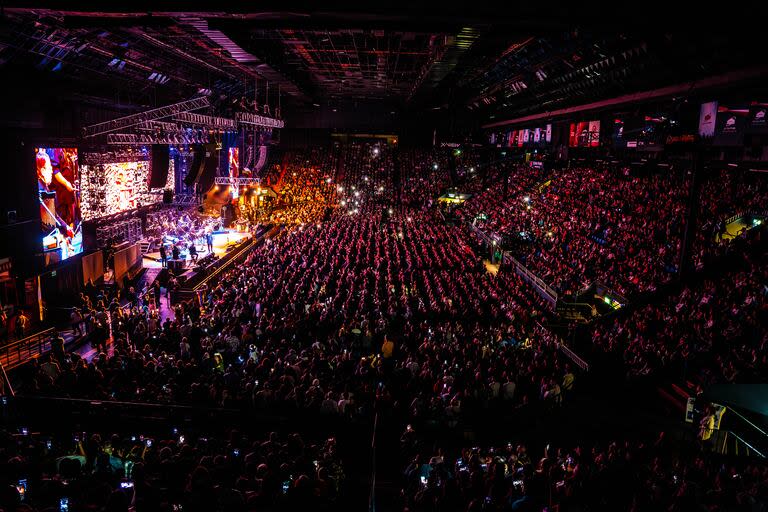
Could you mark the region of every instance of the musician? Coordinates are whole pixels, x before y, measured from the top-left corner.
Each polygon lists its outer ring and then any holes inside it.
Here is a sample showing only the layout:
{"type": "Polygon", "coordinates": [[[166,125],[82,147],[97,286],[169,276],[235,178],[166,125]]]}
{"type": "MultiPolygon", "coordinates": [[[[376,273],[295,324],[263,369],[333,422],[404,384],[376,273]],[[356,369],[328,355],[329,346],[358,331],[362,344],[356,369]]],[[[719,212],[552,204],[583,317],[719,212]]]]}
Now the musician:
{"type": "Polygon", "coordinates": [[[209,254],[213,252],[213,235],[211,231],[206,231],[205,238],[206,238],[207,248],[209,254]]]}
{"type": "Polygon", "coordinates": [[[174,260],[176,260],[180,259],[180,250],[179,248],[175,243],[172,247],[172,256],[174,260]]]}
{"type": "Polygon", "coordinates": [[[164,241],[160,246],[161,265],[164,269],[167,265],[167,253],[164,241]]]}
{"type": "Polygon", "coordinates": [[[189,252],[192,262],[197,262],[198,256],[198,254],[195,246],[194,241],[189,244],[188,250],[189,248],[189,252]]]}
{"type": "Polygon", "coordinates": [[[79,219],[75,189],[72,184],[76,176],[77,157],[75,151],[70,149],[56,149],[36,148],[36,161],[41,217],[44,229],[49,230],[49,235],[57,238],[57,245],[62,249],[62,259],[68,257],[73,249],[73,240],[79,219]]]}

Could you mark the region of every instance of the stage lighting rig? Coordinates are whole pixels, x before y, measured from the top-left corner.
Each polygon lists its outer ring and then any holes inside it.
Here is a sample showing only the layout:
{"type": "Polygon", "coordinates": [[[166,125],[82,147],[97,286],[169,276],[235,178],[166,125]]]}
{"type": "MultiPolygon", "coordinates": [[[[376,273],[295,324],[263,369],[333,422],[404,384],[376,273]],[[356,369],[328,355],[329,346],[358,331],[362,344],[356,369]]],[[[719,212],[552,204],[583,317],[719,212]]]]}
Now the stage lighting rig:
{"type": "Polygon", "coordinates": [[[133,127],[142,124],[210,106],[210,102],[207,96],[201,97],[134,114],[109,121],[88,126],[83,129],[83,136],[86,138],[107,134],[133,127]]]}

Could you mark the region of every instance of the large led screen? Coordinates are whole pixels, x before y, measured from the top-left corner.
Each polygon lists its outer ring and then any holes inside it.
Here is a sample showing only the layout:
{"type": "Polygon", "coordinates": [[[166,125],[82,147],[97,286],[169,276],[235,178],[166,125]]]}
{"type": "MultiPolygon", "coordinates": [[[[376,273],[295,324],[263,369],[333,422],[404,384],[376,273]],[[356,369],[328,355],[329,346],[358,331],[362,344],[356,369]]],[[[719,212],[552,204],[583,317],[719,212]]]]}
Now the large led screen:
{"type": "Polygon", "coordinates": [[[162,201],[162,193],[150,191],[148,187],[149,169],[149,161],[135,161],[111,163],[85,164],[81,166],[82,186],[82,210],[83,220],[86,221],[130,210],[162,201]]]}
{"type": "Polygon", "coordinates": [[[239,177],[239,148],[235,147],[231,147],[228,149],[229,163],[229,172],[231,177],[239,177]]]}
{"type": "Polygon", "coordinates": [[[82,252],[81,208],[78,188],[80,177],[78,162],[78,153],[76,148],[41,148],[35,148],[35,153],[42,232],[42,244],[46,265],[64,260],[82,252]]]}

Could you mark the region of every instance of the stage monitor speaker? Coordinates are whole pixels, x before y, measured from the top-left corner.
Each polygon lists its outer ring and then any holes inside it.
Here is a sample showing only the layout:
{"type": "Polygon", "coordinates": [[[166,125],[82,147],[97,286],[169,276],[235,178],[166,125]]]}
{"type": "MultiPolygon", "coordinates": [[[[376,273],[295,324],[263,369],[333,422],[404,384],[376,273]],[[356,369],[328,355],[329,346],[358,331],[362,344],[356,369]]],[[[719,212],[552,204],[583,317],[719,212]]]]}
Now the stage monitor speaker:
{"type": "Polygon", "coordinates": [[[170,259],[167,263],[170,271],[176,273],[180,273],[184,271],[186,267],[186,260],[182,259],[170,259]]]}
{"type": "Polygon", "coordinates": [[[168,145],[162,145],[156,144],[152,146],[152,153],[149,186],[152,189],[164,188],[167,181],[169,169],[169,162],[170,158],[168,145]]]}
{"type": "Polygon", "coordinates": [[[202,171],[202,168],[205,162],[205,148],[201,145],[194,145],[194,154],[192,163],[184,180],[185,186],[192,186],[197,182],[202,171]]]}

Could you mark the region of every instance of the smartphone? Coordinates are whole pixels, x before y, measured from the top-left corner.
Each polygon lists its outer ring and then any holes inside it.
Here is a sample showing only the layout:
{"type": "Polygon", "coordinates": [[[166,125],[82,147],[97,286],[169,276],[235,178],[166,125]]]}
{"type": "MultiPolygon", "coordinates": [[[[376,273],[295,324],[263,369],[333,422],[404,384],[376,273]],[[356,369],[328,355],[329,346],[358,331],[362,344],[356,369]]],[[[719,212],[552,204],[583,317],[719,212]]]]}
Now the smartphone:
{"type": "Polygon", "coordinates": [[[67,497],[61,497],[59,501],[59,512],[68,512],[69,510],[69,501],[67,497]]]}
{"type": "Polygon", "coordinates": [[[182,443],[182,445],[185,441],[185,436],[181,435],[180,437],[179,435],[179,443],[182,443]]]}
{"type": "Polygon", "coordinates": [[[20,501],[24,501],[26,496],[27,488],[27,480],[25,479],[19,479],[16,486],[17,493],[18,491],[20,501]]]}
{"type": "Polygon", "coordinates": [[[22,427],[21,426],[20,431],[23,436],[25,436],[29,435],[29,431],[27,427],[22,427]]]}
{"type": "Polygon", "coordinates": [[[131,489],[134,487],[134,483],[131,481],[124,481],[120,483],[120,488],[125,489],[131,489]]]}
{"type": "Polygon", "coordinates": [[[283,494],[287,494],[288,491],[290,486],[290,480],[285,480],[287,481],[283,481],[282,486],[282,490],[283,494]]]}
{"type": "Polygon", "coordinates": [[[239,457],[240,453],[240,450],[236,448],[236,449],[233,450],[233,454],[235,457],[239,457]]]}
{"type": "Polygon", "coordinates": [[[51,441],[50,439],[46,441],[46,446],[48,450],[51,450],[52,448],[52,439],[51,441]]]}
{"type": "Polygon", "coordinates": [[[152,445],[152,439],[146,439],[145,444],[147,448],[151,447],[152,445]]]}
{"type": "Polygon", "coordinates": [[[421,476],[420,479],[421,484],[426,487],[428,481],[426,476],[421,476]]]}

